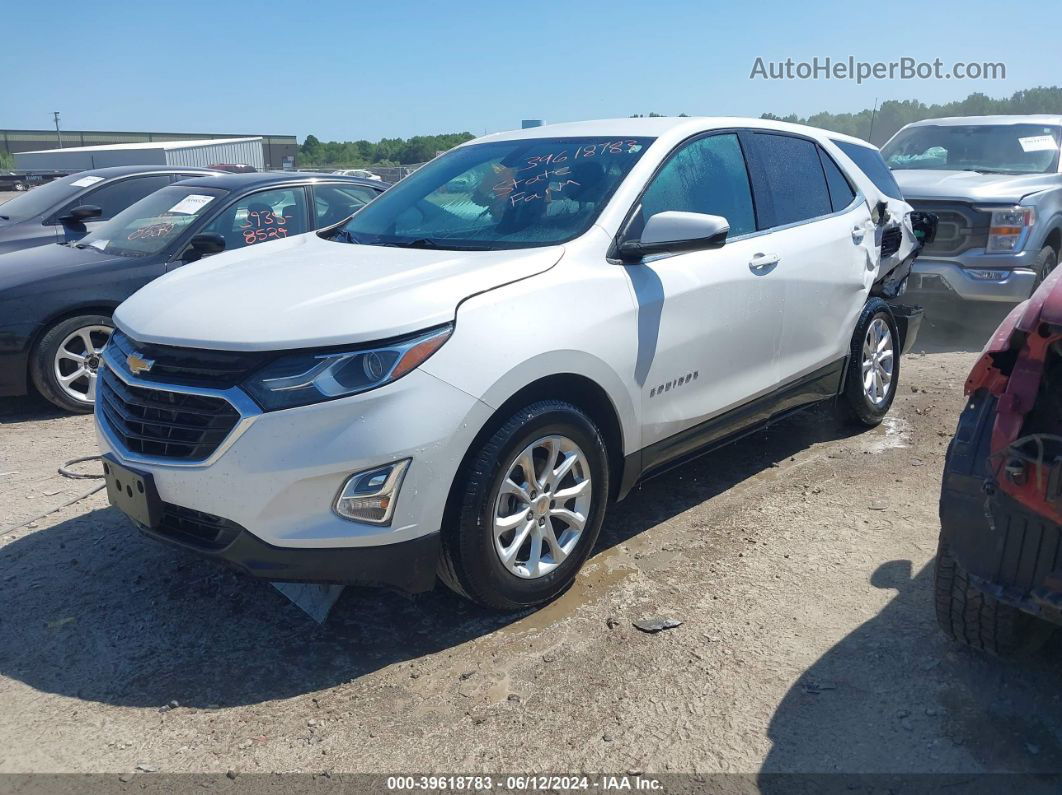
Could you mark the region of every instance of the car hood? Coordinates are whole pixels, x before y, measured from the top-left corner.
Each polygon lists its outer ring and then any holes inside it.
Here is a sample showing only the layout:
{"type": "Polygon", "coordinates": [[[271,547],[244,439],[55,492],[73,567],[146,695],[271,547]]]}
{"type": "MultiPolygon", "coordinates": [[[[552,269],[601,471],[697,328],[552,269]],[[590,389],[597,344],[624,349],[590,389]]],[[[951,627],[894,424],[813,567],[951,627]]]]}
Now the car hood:
{"type": "Polygon", "coordinates": [[[17,288],[36,285],[48,280],[62,277],[76,270],[91,266],[109,265],[116,261],[135,263],[140,260],[110,256],[91,247],[79,248],[53,243],[0,254],[0,298],[9,298],[17,288]]]}
{"type": "Polygon", "coordinates": [[[1027,195],[1060,186],[1062,179],[1058,174],[1031,174],[1027,175],[987,174],[970,171],[957,171],[926,169],[900,169],[892,172],[905,198],[916,200],[945,200],[965,202],[1004,203],[1017,203],[1027,195]]]}
{"type": "Polygon", "coordinates": [[[116,324],[139,342],[224,350],[277,350],[356,343],[392,338],[453,320],[459,303],[468,297],[548,270],[562,257],[563,247],[477,252],[411,249],[339,243],[308,234],[217,255],[177,270],[147,285],[122,304],[115,313],[116,324]]]}

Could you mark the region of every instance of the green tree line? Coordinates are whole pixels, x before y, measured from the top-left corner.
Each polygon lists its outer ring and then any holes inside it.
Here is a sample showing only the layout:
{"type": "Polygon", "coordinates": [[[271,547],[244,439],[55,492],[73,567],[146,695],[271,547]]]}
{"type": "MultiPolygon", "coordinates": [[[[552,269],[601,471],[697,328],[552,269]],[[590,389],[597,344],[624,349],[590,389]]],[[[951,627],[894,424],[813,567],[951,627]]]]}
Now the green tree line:
{"type": "Polygon", "coordinates": [[[469,132],[410,137],[409,139],[395,138],[385,138],[375,142],[364,140],[341,142],[335,141],[323,142],[313,135],[308,135],[299,149],[298,164],[304,167],[351,167],[408,165],[422,163],[434,157],[438,152],[447,150],[475,137],[469,132]]]}
{"type": "Polygon", "coordinates": [[[963,99],[947,103],[927,105],[917,100],[891,100],[883,102],[876,110],[868,108],[855,113],[834,113],[822,112],[803,117],[793,114],[786,116],[764,113],[760,118],[805,124],[862,138],[880,146],[906,124],[924,119],[954,116],[1013,114],[1062,114],[1062,87],[1052,86],[1018,91],[1008,98],[992,98],[980,92],[973,93],[963,99]]]}
{"type": "MultiPolygon", "coordinates": [[[[1010,114],[1062,114],[1062,87],[1052,86],[1017,91],[1009,97],[993,98],[979,92],[953,102],[928,105],[918,100],[887,100],[876,109],[868,108],[852,113],[836,113],[822,112],[803,117],[793,114],[781,116],[765,112],[760,118],[805,124],[862,138],[880,145],[906,124],[923,119],[950,116],[1010,114]]],[[[308,135],[299,150],[298,165],[308,167],[345,167],[406,165],[425,162],[439,153],[475,137],[470,132],[410,137],[409,139],[385,138],[375,142],[364,140],[341,142],[323,142],[313,135],[308,135]]],[[[666,115],[653,112],[644,115],[655,117],[666,115]]]]}

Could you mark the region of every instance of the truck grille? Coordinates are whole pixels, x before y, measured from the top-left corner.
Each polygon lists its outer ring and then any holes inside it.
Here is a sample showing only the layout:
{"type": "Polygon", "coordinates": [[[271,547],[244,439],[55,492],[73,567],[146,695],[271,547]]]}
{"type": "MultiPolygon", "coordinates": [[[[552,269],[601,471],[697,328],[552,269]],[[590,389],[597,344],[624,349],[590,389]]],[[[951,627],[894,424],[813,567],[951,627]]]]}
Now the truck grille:
{"type": "Polygon", "coordinates": [[[934,241],[923,249],[923,255],[937,255],[941,256],[958,255],[972,248],[984,248],[987,244],[988,235],[991,218],[989,213],[981,212],[966,204],[949,202],[908,200],[912,207],[916,210],[935,213],[938,218],[938,228],[934,241]]]}
{"type": "Polygon", "coordinates": [[[241,419],[239,413],[229,402],[221,398],[127,385],[106,367],[101,370],[98,400],[98,408],[104,420],[121,440],[127,450],[138,454],[185,460],[201,460],[211,455],[241,419]]]}

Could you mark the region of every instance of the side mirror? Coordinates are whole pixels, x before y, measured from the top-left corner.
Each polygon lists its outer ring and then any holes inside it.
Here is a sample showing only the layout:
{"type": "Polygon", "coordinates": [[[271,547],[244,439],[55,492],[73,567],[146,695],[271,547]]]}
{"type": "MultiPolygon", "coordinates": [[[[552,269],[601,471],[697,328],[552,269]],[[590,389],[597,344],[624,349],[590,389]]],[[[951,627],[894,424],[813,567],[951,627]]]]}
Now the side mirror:
{"type": "Polygon", "coordinates": [[[912,211],[911,216],[912,228],[916,237],[923,246],[929,245],[934,241],[938,225],[938,216],[934,213],[922,211],[912,211]]]}
{"type": "Polygon", "coordinates": [[[673,253],[718,248],[724,245],[730,228],[727,219],[721,216],[691,212],[665,211],[653,215],[647,220],[639,240],[627,240],[618,247],[623,260],[637,260],[648,255],[658,253],[673,253]]]}
{"type": "Polygon", "coordinates": [[[82,223],[87,220],[102,217],[102,211],[100,207],[95,205],[81,205],[71,209],[65,214],[57,219],[63,223],[82,223]]]}
{"type": "Polygon", "coordinates": [[[225,239],[220,234],[208,233],[194,235],[190,241],[190,252],[194,255],[191,259],[198,259],[202,257],[220,253],[225,250],[226,244],[225,239]]]}

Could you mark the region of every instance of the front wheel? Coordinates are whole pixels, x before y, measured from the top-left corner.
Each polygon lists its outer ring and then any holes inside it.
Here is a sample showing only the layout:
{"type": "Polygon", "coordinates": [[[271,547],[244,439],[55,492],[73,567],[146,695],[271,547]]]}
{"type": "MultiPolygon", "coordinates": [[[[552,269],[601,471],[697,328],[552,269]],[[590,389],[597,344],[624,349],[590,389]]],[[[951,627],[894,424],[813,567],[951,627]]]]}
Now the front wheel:
{"type": "Polygon", "coordinates": [[[602,437],[592,420],[576,406],[556,400],[544,400],[525,407],[508,418],[478,450],[474,450],[457,483],[459,505],[444,532],[440,576],[451,589],[485,606],[509,612],[545,603],[569,588],[590,553],[600,531],[609,492],[608,456],[602,437]]]}
{"type": "Polygon", "coordinates": [[[90,413],[94,407],[102,350],[113,332],[113,323],[109,316],[93,314],[72,317],[55,324],[44,334],[35,347],[31,359],[30,367],[33,383],[42,396],[61,409],[77,413],[90,413]]]}
{"type": "Polygon", "coordinates": [[[1032,266],[1036,276],[1032,290],[1034,293],[1041,283],[1047,278],[1057,265],[1058,255],[1054,248],[1050,246],[1045,246],[1040,252],[1032,266]]]}
{"type": "Polygon", "coordinates": [[[842,419],[851,424],[874,427],[880,424],[889,410],[895,397],[899,376],[899,336],[893,314],[888,305],[879,298],[871,298],[865,305],[853,334],[844,388],[838,399],[838,408],[842,419]]]}

